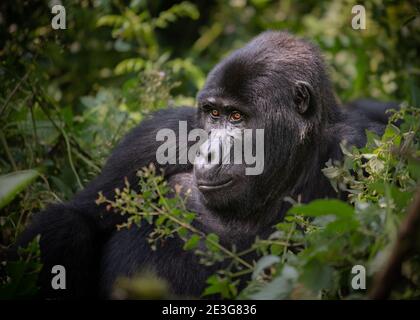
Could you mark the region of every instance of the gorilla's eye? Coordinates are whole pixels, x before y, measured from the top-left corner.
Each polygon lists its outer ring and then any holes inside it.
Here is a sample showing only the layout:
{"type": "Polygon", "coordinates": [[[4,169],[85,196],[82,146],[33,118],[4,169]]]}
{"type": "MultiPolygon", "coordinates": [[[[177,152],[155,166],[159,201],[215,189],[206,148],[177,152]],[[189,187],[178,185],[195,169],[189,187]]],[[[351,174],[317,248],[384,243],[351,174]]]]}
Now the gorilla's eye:
{"type": "Polygon", "coordinates": [[[220,112],[218,110],[214,109],[213,108],[210,112],[210,113],[213,118],[217,118],[220,117],[220,112]]]}
{"type": "Polygon", "coordinates": [[[235,111],[230,114],[230,121],[234,122],[238,122],[242,120],[243,118],[242,114],[240,112],[236,111],[235,111]]]}

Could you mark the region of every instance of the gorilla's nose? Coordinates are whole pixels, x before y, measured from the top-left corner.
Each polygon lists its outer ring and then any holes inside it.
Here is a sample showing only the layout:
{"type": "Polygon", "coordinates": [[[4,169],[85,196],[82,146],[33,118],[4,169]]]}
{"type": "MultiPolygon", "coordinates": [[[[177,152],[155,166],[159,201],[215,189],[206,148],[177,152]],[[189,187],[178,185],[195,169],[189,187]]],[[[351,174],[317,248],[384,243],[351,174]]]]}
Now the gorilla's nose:
{"type": "Polygon", "coordinates": [[[219,137],[215,137],[209,139],[200,146],[198,153],[195,159],[194,167],[200,171],[205,171],[214,169],[224,164],[230,164],[230,155],[232,147],[230,143],[230,139],[219,137]]]}
{"type": "Polygon", "coordinates": [[[215,141],[211,142],[210,140],[207,140],[200,148],[197,155],[195,163],[196,167],[202,169],[209,169],[214,166],[219,164],[220,162],[218,158],[220,158],[220,154],[221,148],[220,144],[215,141]]]}
{"type": "Polygon", "coordinates": [[[194,166],[194,172],[197,185],[200,191],[204,192],[208,192],[222,189],[231,185],[233,181],[231,176],[225,174],[224,170],[222,170],[223,164],[223,148],[222,143],[213,141],[213,143],[209,142],[202,145],[196,158],[194,166]]]}

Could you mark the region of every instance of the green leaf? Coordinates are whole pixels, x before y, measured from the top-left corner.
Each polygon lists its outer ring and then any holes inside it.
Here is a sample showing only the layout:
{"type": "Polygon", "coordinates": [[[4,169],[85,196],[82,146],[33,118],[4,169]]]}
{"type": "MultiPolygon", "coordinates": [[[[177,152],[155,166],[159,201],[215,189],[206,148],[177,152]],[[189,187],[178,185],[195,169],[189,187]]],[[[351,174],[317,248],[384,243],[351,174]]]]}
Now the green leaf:
{"type": "Polygon", "coordinates": [[[131,59],[126,59],[122,61],[115,67],[114,71],[116,75],[121,75],[132,72],[137,72],[141,70],[144,66],[145,65],[145,61],[143,59],[139,58],[129,58],[131,59]]]}
{"type": "Polygon", "coordinates": [[[168,24],[175,21],[181,17],[188,17],[194,20],[198,19],[200,14],[197,8],[194,4],[187,2],[182,2],[182,3],[174,5],[167,10],[160,13],[159,17],[154,20],[155,25],[160,28],[167,28],[168,24]]]}
{"type": "Polygon", "coordinates": [[[270,246],[271,254],[275,255],[279,255],[283,252],[284,248],[285,247],[277,244],[273,244],[270,246]]]}
{"type": "Polygon", "coordinates": [[[185,243],[183,249],[186,250],[190,250],[194,249],[198,246],[200,238],[201,237],[196,234],[193,234],[185,243]]]}
{"type": "Polygon", "coordinates": [[[420,180],[420,162],[417,162],[413,160],[410,159],[409,158],[407,167],[410,174],[413,178],[415,180],[419,182],[420,180]]]}
{"type": "Polygon", "coordinates": [[[307,288],[313,290],[314,292],[318,291],[322,289],[327,289],[331,287],[333,283],[333,274],[334,270],[323,262],[322,262],[317,259],[312,259],[305,265],[304,270],[300,278],[300,279],[307,288]]]}
{"type": "Polygon", "coordinates": [[[382,137],[381,140],[384,142],[391,140],[397,137],[400,133],[400,132],[399,128],[392,124],[388,124],[382,137]]]}
{"type": "Polygon", "coordinates": [[[121,26],[124,22],[124,17],[117,15],[106,15],[99,18],[96,23],[97,27],[104,26],[116,27],[121,26]]]}
{"type": "Polygon", "coordinates": [[[237,295],[237,290],[235,284],[237,283],[233,283],[227,278],[223,278],[219,276],[215,275],[211,275],[206,281],[209,285],[205,290],[202,295],[203,296],[216,294],[220,293],[223,298],[228,298],[228,299],[233,297],[237,295]]]}
{"type": "Polygon", "coordinates": [[[0,209],[8,204],[23,190],[38,177],[39,173],[37,170],[32,170],[28,170],[18,171],[3,175],[0,176],[0,209]]]}
{"type": "Polygon", "coordinates": [[[218,252],[219,251],[219,247],[214,243],[219,243],[219,236],[213,233],[211,233],[206,236],[206,240],[205,242],[208,249],[214,252],[218,252]]]}
{"type": "Polygon", "coordinates": [[[335,199],[320,199],[312,201],[308,204],[304,205],[296,205],[292,207],[289,211],[291,213],[300,214],[311,217],[317,217],[327,215],[334,215],[340,218],[348,218],[353,217],[354,213],[353,207],[346,203],[342,201],[335,199]]]}
{"type": "Polygon", "coordinates": [[[343,218],[328,223],[325,229],[326,234],[337,234],[349,232],[355,230],[359,226],[359,222],[355,219],[349,218],[343,218]]]}
{"type": "Polygon", "coordinates": [[[186,228],[182,227],[178,229],[178,235],[181,237],[186,237],[188,234],[188,230],[186,228]]]}
{"type": "Polygon", "coordinates": [[[33,298],[38,291],[37,283],[38,275],[41,269],[42,265],[40,261],[39,236],[37,236],[24,248],[19,248],[18,250],[19,260],[15,261],[5,261],[4,268],[6,282],[0,285],[0,300],[23,299],[33,298]]]}
{"type": "Polygon", "coordinates": [[[396,187],[395,186],[391,186],[390,188],[391,194],[392,197],[396,205],[397,205],[401,208],[404,208],[408,206],[413,196],[411,192],[405,192],[400,190],[396,187]]]}

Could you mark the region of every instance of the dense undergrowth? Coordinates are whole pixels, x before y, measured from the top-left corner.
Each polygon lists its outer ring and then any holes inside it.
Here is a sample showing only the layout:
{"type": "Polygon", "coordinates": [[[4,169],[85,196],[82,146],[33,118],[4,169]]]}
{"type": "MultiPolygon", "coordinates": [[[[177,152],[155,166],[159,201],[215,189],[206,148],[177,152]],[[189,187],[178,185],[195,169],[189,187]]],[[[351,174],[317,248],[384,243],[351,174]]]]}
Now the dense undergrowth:
{"type": "MultiPolygon", "coordinates": [[[[52,30],[50,24],[52,16],[47,0],[2,2],[0,8],[0,257],[26,226],[32,215],[53,202],[67,200],[99,172],[107,156],[121,137],[147,114],[170,105],[193,105],[195,95],[205,81],[205,75],[219,60],[260,32],[269,29],[285,29],[310,39],[319,45],[326,58],[337,94],[343,101],[364,97],[403,102],[403,109],[394,116],[403,119],[400,127],[390,124],[382,138],[370,133],[367,146],[361,149],[344,149],[345,163],[327,163],[324,171],[335,188],[349,192],[348,203],[332,200],[319,200],[303,205],[296,203],[269,239],[257,239],[251,250],[262,257],[253,263],[241,260],[241,252],[220,245],[216,235],[206,235],[189,229],[195,214],[184,211],[182,198],[166,199],[167,188],[161,178],[148,169],[140,174],[140,181],[151,192],[130,196],[141,199],[147,204],[129,213],[129,222],[137,223],[155,211],[158,215],[155,233],[150,235],[151,246],[158,237],[179,236],[185,239],[185,249],[197,251],[197,242],[205,241],[207,250],[198,253],[204,263],[231,260],[231,268],[219,271],[209,279],[205,294],[216,294],[231,298],[346,298],[368,297],[368,290],[352,290],[352,266],[363,265],[367,272],[367,288],[375,287],[381,268],[393,261],[393,247],[401,245],[399,230],[409,211],[419,179],[419,148],[420,64],[419,59],[420,27],[419,8],[415,1],[365,1],[368,30],[358,31],[351,29],[351,8],[357,1],[217,1],[213,2],[78,0],[66,2],[67,30],[52,30]],[[237,290],[237,272],[252,275],[246,290],[237,290]]],[[[0,298],[32,297],[36,292],[36,277],[40,268],[38,247],[36,241],[22,255],[22,260],[14,263],[3,261],[0,266],[0,298]]],[[[417,242],[410,237],[409,254],[403,258],[401,281],[392,284],[392,298],[418,298],[420,268],[417,242]]],[[[139,287],[151,289],[147,294],[121,281],[120,286],[132,296],[140,297],[157,291],[164,295],[165,285],[157,280],[138,279],[149,284],[139,287]]]]}

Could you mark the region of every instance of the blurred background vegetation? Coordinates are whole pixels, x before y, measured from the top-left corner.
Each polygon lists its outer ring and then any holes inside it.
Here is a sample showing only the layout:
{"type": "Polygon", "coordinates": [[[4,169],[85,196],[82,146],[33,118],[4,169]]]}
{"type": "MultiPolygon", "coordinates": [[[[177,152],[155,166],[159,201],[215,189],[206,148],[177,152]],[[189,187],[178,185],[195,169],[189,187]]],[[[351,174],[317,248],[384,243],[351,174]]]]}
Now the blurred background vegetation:
{"type": "Polygon", "coordinates": [[[66,1],[18,0],[0,2],[0,250],[11,244],[26,224],[32,212],[37,212],[49,203],[68,199],[98,173],[110,150],[120,138],[149,112],[172,105],[194,105],[194,97],[203,84],[207,73],[218,61],[262,31],[269,29],[287,30],[311,40],[319,45],[326,58],[338,97],[344,102],[355,98],[366,97],[403,102],[420,107],[420,5],[418,1],[357,0],[317,1],[218,0],[214,1],[132,0],[72,0],[66,1]],[[66,11],[67,30],[52,30],[52,4],[64,4],[66,11]],[[352,8],[356,3],[366,7],[367,30],[351,29],[352,8]]]}

